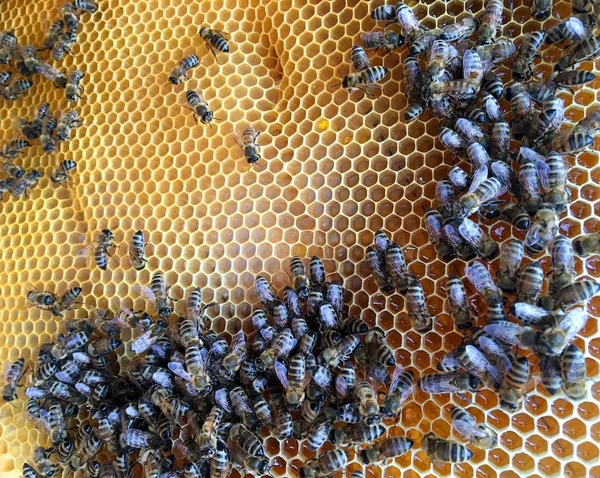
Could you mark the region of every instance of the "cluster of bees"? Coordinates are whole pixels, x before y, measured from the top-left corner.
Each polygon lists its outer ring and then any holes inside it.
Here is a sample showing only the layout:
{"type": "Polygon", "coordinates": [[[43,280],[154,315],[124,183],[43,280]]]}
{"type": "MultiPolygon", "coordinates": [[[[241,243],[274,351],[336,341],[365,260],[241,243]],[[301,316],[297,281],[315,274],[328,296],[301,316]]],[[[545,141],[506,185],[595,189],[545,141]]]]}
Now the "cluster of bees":
{"type": "Polygon", "coordinates": [[[57,62],[63,59],[64,55],[73,53],[71,49],[77,42],[77,37],[79,26],[79,16],[83,13],[95,13],[99,6],[92,0],[74,0],[62,6],[61,10],[62,18],[52,23],[47,32],[41,45],[37,49],[32,45],[23,46],[19,44],[13,31],[7,31],[0,34],[0,64],[6,65],[12,62],[19,73],[23,78],[11,82],[13,73],[9,71],[0,72],[0,91],[5,100],[13,101],[24,95],[33,85],[32,77],[38,74],[51,81],[55,87],[65,89],[65,95],[68,101],[75,102],[81,97],[82,90],[80,83],[84,75],[81,71],[77,70],[69,72],[60,71],[46,61],[40,58],[38,53],[47,51],[51,51],[51,57],[53,61],[57,62]]]}
{"type": "MultiPolygon", "coordinates": [[[[186,93],[187,108],[193,113],[194,120],[211,127],[214,120],[221,121],[214,114],[208,103],[204,98],[202,92],[190,88],[186,93]]],[[[207,26],[202,26],[199,31],[200,38],[204,41],[207,48],[213,55],[218,62],[216,52],[229,53],[229,34],[225,31],[213,29],[207,26]]],[[[251,125],[243,130],[239,141],[234,138],[241,149],[247,162],[251,167],[261,159],[260,146],[256,143],[261,131],[256,131],[251,125]]],[[[169,82],[174,85],[184,84],[189,78],[189,72],[201,65],[199,59],[194,53],[182,59],[169,75],[169,82]]]]}
{"type": "MultiPolygon", "coordinates": [[[[51,50],[51,59],[56,62],[62,60],[65,54],[71,54],[71,48],[77,41],[80,14],[97,12],[98,6],[93,0],[75,0],[61,7],[62,18],[54,22],[49,28],[41,45],[37,49],[32,45],[23,46],[18,43],[13,31],[3,32],[0,36],[0,64],[12,64],[24,78],[9,83],[14,73],[10,71],[0,72],[0,91],[6,100],[16,100],[34,85],[30,78],[38,74],[52,81],[55,87],[64,89],[66,98],[70,102],[76,103],[83,93],[81,83],[84,73],[77,69],[70,72],[60,71],[46,61],[38,57],[38,53],[51,50]]],[[[75,110],[68,110],[55,118],[50,112],[50,104],[44,103],[39,106],[32,119],[22,118],[18,120],[18,129],[24,137],[12,140],[0,148],[0,155],[3,159],[2,170],[7,177],[0,179],[0,196],[7,191],[14,196],[28,198],[30,190],[37,185],[43,174],[39,169],[25,170],[14,161],[27,149],[34,145],[33,141],[37,140],[43,151],[49,154],[56,152],[57,144],[68,140],[72,130],[81,126],[82,122],[75,110]]],[[[76,163],[71,159],[63,159],[50,174],[50,180],[56,184],[67,184],[70,179],[70,174],[76,167],[76,163]]]]}
{"type": "MultiPolygon", "coordinates": [[[[50,154],[56,151],[57,142],[63,142],[68,140],[73,129],[80,127],[82,123],[75,110],[68,110],[56,119],[50,112],[50,107],[49,103],[43,103],[38,109],[34,117],[30,120],[22,117],[19,121],[19,128],[21,132],[27,139],[15,139],[0,147],[0,157],[4,159],[2,163],[2,170],[6,177],[0,180],[0,197],[4,192],[9,192],[15,197],[23,197],[28,198],[30,189],[37,185],[43,174],[39,169],[26,170],[15,162],[26,150],[34,145],[32,140],[38,140],[43,151],[50,154]]],[[[70,181],[70,173],[78,166],[73,159],[64,159],[50,172],[50,179],[54,184],[65,185],[70,181]]]]}
{"type": "MultiPolygon", "coordinates": [[[[372,327],[358,317],[350,317],[344,304],[344,289],[335,281],[327,282],[323,261],[313,256],[306,272],[302,259],[295,257],[290,262],[291,287],[285,287],[281,300],[264,277],[256,276],[255,289],[262,307],[251,313],[252,333],[239,330],[229,342],[211,330],[206,311],[217,304],[203,304],[201,288],[191,289],[185,300],[185,312],[175,320],[175,303],[162,272],[154,272],[149,287],[138,286],[139,292],[153,304],[148,313],[123,307],[115,313],[98,309],[88,318],[67,321],[64,334],[58,334],[53,342],[42,345],[26,389],[28,417],[49,434],[51,448],[37,447],[32,461],[22,467],[25,478],[52,477],[62,471],[84,471],[91,477],[129,478],[138,463],[146,476],[225,478],[233,469],[257,475],[269,473],[272,465],[265,453],[261,430],[266,429],[278,439],[296,438],[303,441],[310,452],[326,450],[304,463],[299,472],[303,478],[327,477],[346,467],[353,452],[364,466],[383,464],[412,450],[414,441],[404,436],[383,437],[386,431],[385,421],[398,420],[415,387],[414,374],[397,365],[382,328],[372,327]],[[128,342],[123,331],[139,331],[136,338],[128,342]],[[175,466],[174,452],[185,460],[175,466]],[[125,349],[134,353],[131,361],[125,357],[125,349]]],[[[496,444],[496,435],[463,408],[451,408],[452,425],[474,445],[489,448],[496,444]]],[[[422,448],[432,460],[459,463],[473,456],[468,446],[428,434],[422,438],[422,448]]],[[[13,401],[27,368],[24,359],[10,363],[2,398],[13,401]]],[[[422,389],[432,393],[445,393],[449,384],[435,376],[424,376],[419,382],[422,389]]],[[[52,293],[31,291],[27,298],[44,310],[59,300],[52,293]]],[[[364,477],[363,471],[352,470],[352,478],[364,477]]]]}

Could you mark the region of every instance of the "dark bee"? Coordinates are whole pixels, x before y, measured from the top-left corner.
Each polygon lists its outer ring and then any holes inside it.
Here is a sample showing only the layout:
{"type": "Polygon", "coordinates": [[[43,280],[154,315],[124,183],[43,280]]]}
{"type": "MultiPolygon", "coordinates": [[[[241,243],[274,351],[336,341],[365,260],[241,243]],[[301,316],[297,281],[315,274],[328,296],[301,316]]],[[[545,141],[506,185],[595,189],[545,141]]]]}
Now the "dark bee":
{"type": "Polygon", "coordinates": [[[81,80],[84,76],[83,72],[79,70],[74,70],[68,77],[65,89],[65,95],[68,101],[72,102],[76,102],[81,97],[82,88],[80,85],[81,80]]]}
{"type": "Polygon", "coordinates": [[[206,26],[202,26],[199,31],[199,35],[204,41],[206,46],[217,60],[216,51],[225,53],[229,53],[229,46],[228,42],[229,38],[229,33],[221,30],[215,30],[210,28],[206,26]]]}
{"type": "Polygon", "coordinates": [[[70,159],[66,159],[61,162],[52,172],[50,176],[51,181],[56,184],[63,184],[67,183],[70,179],[70,172],[76,168],[77,164],[76,162],[70,159]]]}
{"type": "Polygon", "coordinates": [[[171,73],[169,77],[169,82],[176,85],[185,82],[185,80],[189,79],[188,72],[193,69],[199,66],[199,60],[197,56],[192,54],[182,59],[178,65],[171,73]]]}
{"type": "Polygon", "coordinates": [[[214,117],[214,114],[205,100],[201,92],[197,92],[194,90],[188,90],[186,93],[186,100],[193,114],[194,119],[212,127],[212,120],[220,120],[214,117]]]}

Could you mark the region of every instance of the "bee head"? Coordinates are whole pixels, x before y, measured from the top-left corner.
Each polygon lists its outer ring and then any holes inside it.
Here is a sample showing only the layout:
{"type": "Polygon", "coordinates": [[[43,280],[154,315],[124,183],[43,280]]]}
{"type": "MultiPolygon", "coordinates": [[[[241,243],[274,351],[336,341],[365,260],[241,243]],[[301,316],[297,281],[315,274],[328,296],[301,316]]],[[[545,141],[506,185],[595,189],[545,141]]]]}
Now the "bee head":
{"type": "Polygon", "coordinates": [[[174,76],[170,76],[168,80],[170,83],[174,85],[178,85],[179,84],[179,80],[178,78],[174,76]]]}
{"type": "Polygon", "coordinates": [[[510,402],[505,400],[501,400],[500,404],[501,408],[509,412],[515,412],[518,408],[518,403],[510,402]]]}
{"type": "Polygon", "coordinates": [[[208,111],[202,115],[201,121],[206,124],[207,124],[213,121],[214,117],[214,115],[212,111],[208,111]]]}

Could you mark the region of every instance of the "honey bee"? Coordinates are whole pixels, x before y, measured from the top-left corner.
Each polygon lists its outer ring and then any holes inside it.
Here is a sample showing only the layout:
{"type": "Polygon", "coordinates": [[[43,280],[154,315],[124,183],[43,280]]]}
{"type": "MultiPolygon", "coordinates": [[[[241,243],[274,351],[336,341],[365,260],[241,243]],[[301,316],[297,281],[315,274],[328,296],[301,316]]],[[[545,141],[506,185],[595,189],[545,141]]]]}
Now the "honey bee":
{"type": "Polygon", "coordinates": [[[119,437],[123,447],[134,449],[141,449],[147,447],[153,449],[161,449],[166,445],[165,441],[159,436],[153,433],[132,428],[130,428],[123,431],[119,437]]]}
{"type": "Polygon", "coordinates": [[[40,48],[37,49],[37,52],[51,50],[58,39],[64,28],[65,23],[61,18],[52,23],[45,35],[43,42],[40,48]]]}
{"type": "Polygon", "coordinates": [[[409,283],[412,276],[409,272],[403,252],[399,245],[395,243],[391,243],[386,252],[385,258],[386,270],[389,275],[394,285],[399,291],[403,293],[407,291],[409,287],[409,283]]]}
{"type": "Polygon", "coordinates": [[[532,0],[530,8],[531,8],[531,13],[534,18],[541,21],[547,19],[550,15],[552,7],[552,0],[532,0]]]}
{"type": "Polygon", "coordinates": [[[497,273],[497,285],[505,292],[511,293],[517,290],[517,273],[524,254],[524,247],[522,241],[518,240],[511,240],[503,245],[500,254],[499,269],[497,273]]]}
{"type": "Polygon", "coordinates": [[[444,71],[446,65],[452,57],[455,52],[452,46],[443,40],[434,40],[429,51],[429,57],[427,62],[426,71],[427,76],[431,81],[435,81],[439,79],[444,71]]]}
{"type": "Polygon", "coordinates": [[[309,265],[310,282],[313,287],[321,289],[325,285],[326,279],[325,267],[321,259],[315,256],[312,256],[309,265]]]}
{"type": "Polygon", "coordinates": [[[324,478],[332,475],[337,471],[345,467],[349,457],[348,452],[340,449],[335,449],[319,456],[319,458],[312,459],[306,462],[300,469],[299,474],[300,478],[324,478]]]}
{"type": "Polygon", "coordinates": [[[530,377],[530,368],[529,363],[526,357],[520,357],[513,361],[505,377],[500,390],[500,405],[502,409],[508,412],[515,412],[520,406],[525,393],[530,377]]]}
{"type": "Polygon", "coordinates": [[[561,371],[560,360],[558,357],[542,356],[540,360],[540,369],[541,381],[549,395],[554,396],[561,388],[562,381],[561,376],[561,371]]]}
{"type": "Polygon", "coordinates": [[[244,156],[246,160],[251,166],[258,163],[262,157],[260,151],[260,147],[257,143],[258,136],[260,135],[261,131],[255,131],[253,127],[249,126],[243,131],[241,138],[241,143],[238,143],[243,152],[244,156]]]}
{"type": "Polygon", "coordinates": [[[464,445],[445,439],[438,438],[432,433],[425,435],[422,441],[422,448],[431,460],[453,463],[461,463],[467,461],[473,457],[473,452],[464,445]]]}
{"type": "MultiPolygon", "coordinates": [[[[583,235],[579,237],[575,240],[573,244],[573,248],[578,255],[582,257],[586,257],[590,255],[600,253],[600,233],[590,233],[592,234],[583,235]]],[[[563,236],[557,236],[557,238],[563,236]]]]}
{"type": "Polygon", "coordinates": [[[499,247],[496,242],[483,232],[479,226],[468,218],[464,218],[458,227],[459,234],[477,253],[480,258],[490,260],[496,258],[499,252],[499,247]]]}
{"type": "MultiPolygon", "coordinates": [[[[550,138],[561,125],[563,121],[565,108],[563,99],[552,96],[541,102],[541,110],[533,115],[531,126],[532,130],[530,134],[531,137],[538,137],[535,141],[538,144],[542,143],[546,138],[550,138]]],[[[560,156],[555,153],[558,158],[560,156]]]]}
{"type": "Polygon", "coordinates": [[[394,7],[397,20],[401,27],[404,36],[407,40],[407,43],[411,44],[424,34],[424,29],[420,24],[411,8],[401,2],[397,2],[394,7]]]}
{"type": "Polygon", "coordinates": [[[2,170],[10,177],[14,179],[19,179],[25,174],[25,170],[19,166],[15,165],[11,160],[6,160],[2,166],[2,170]]]}
{"type": "Polygon", "coordinates": [[[363,39],[365,48],[378,50],[383,47],[388,53],[393,50],[399,48],[404,44],[404,40],[400,34],[392,31],[376,31],[372,32],[363,33],[359,36],[363,39]]]}
{"type": "Polygon", "coordinates": [[[562,308],[568,307],[585,302],[600,292],[600,283],[592,280],[583,280],[571,284],[563,288],[556,293],[543,296],[540,299],[540,304],[545,310],[552,311],[562,308]]]}
{"type": "Polygon", "coordinates": [[[464,138],[469,142],[477,142],[483,138],[484,138],[484,134],[482,130],[479,126],[475,124],[471,121],[465,118],[460,118],[456,120],[455,127],[456,131],[464,138]]]}
{"type": "Polygon", "coordinates": [[[227,53],[229,52],[229,47],[228,43],[229,37],[229,33],[221,30],[214,30],[206,26],[202,26],[199,31],[199,35],[204,41],[207,48],[213,55],[218,62],[215,51],[227,53]]]}
{"type": "Polygon", "coordinates": [[[319,357],[319,362],[330,368],[336,368],[342,363],[348,360],[351,355],[360,343],[360,339],[358,335],[347,335],[338,343],[322,351],[319,357]]]}
{"type": "MultiPolygon", "coordinates": [[[[574,265],[573,247],[567,238],[559,234],[555,238],[552,244],[551,250],[552,260],[552,272],[550,286],[550,290],[555,293],[561,290],[565,287],[573,283],[574,265]]],[[[577,244],[574,248],[577,250],[577,244]]],[[[578,243],[576,239],[575,244],[578,243]]]]}
{"type": "Polygon", "coordinates": [[[131,346],[131,350],[135,353],[142,353],[151,348],[160,338],[165,333],[168,326],[167,322],[163,320],[158,320],[149,327],[144,333],[134,340],[131,346]]]}
{"type": "Polygon", "coordinates": [[[469,175],[460,167],[458,165],[454,165],[448,172],[448,177],[453,186],[457,188],[459,191],[464,193],[468,188],[470,181],[469,175]]]}
{"type": "Polygon", "coordinates": [[[231,348],[231,352],[223,360],[223,364],[227,369],[235,372],[238,371],[242,363],[248,355],[248,349],[244,332],[241,330],[236,333],[232,339],[231,348]]]}
{"type": "Polygon", "coordinates": [[[409,284],[406,294],[406,303],[408,315],[415,330],[419,332],[425,332],[431,330],[433,324],[431,316],[427,310],[426,297],[422,285],[417,279],[413,277],[409,284]]]}
{"type": "Polygon", "coordinates": [[[486,0],[484,4],[484,12],[479,24],[478,35],[479,33],[478,42],[481,45],[493,43],[496,37],[497,32],[502,19],[503,5],[502,0],[486,0]]]}
{"type": "Polygon", "coordinates": [[[574,309],[565,315],[555,326],[547,328],[542,333],[538,340],[536,350],[543,355],[552,356],[557,356],[561,354],[568,345],[570,341],[574,339],[577,334],[584,327],[587,320],[587,314],[581,309],[574,309]]]}
{"type": "Polygon", "coordinates": [[[454,207],[455,198],[454,197],[454,190],[452,184],[447,180],[441,180],[436,185],[436,201],[437,207],[440,212],[442,216],[446,218],[450,216],[453,211],[454,207]]]}
{"type": "Polygon", "coordinates": [[[473,445],[479,448],[486,449],[491,449],[496,447],[498,440],[497,434],[487,424],[478,424],[473,416],[466,410],[456,406],[452,406],[450,413],[453,428],[473,445]]]}
{"type": "Polygon", "coordinates": [[[62,60],[64,54],[71,54],[72,52],[71,47],[76,44],[77,38],[76,31],[72,30],[67,30],[59,35],[56,41],[53,46],[52,51],[52,56],[53,60],[58,61],[62,60]]]}
{"type": "Polygon", "coordinates": [[[372,10],[370,17],[375,20],[380,21],[395,21],[397,13],[396,6],[392,5],[384,4],[372,10]]]}
{"type": "Polygon", "coordinates": [[[581,19],[575,16],[572,16],[549,28],[546,35],[546,44],[550,44],[566,40],[568,40],[576,42],[584,40],[590,37],[592,32],[584,24],[581,19]]]}
{"type": "Polygon", "coordinates": [[[467,266],[465,270],[467,277],[487,304],[492,304],[495,302],[503,300],[503,294],[500,288],[497,287],[486,267],[480,261],[474,261],[471,265],[467,266]]]}
{"type": "Polygon", "coordinates": [[[403,405],[415,390],[414,375],[411,371],[403,371],[401,367],[396,366],[392,375],[388,392],[386,395],[380,408],[380,414],[385,418],[400,417],[403,405]]]}
{"type": "Polygon", "coordinates": [[[572,43],[568,50],[562,54],[558,62],[555,66],[555,71],[561,72],[574,67],[581,62],[595,59],[600,53],[600,36],[595,36],[595,35],[586,39],[572,43]]]}
{"type": "Polygon", "coordinates": [[[82,13],[94,13],[98,10],[98,6],[94,0],[72,0],[72,6],[77,9],[81,10],[82,13]]]}
{"type": "Polygon", "coordinates": [[[218,440],[216,449],[215,453],[210,459],[210,478],[220,478],[229,476],[232,466],[231,462],[230,462],[228,449],[226,444],[220,440],[218,440]]]}
{"type": "Polygon", "coordinates": [[[523,302],[532,304],[536,303],[542,289],[544,278],[544,272],[542,266],[537,260],[524,266],[519,275],[519,282],[517,291],[516,302],[523,302]]]}
{"type": "Polygon", "coordinates": [[[506,320],[493,322],[485,326],[484,330],[493,337],[511,345],[514,345],[520,348],[526,349],[530,349],[536,346],[539,338],[539,334],[533,327],[527,326],[522,326],[506,320]]]}
{"type": "Polygon", "coordinates": [[[431,209],[426,212],[424,220],[425,226],[428,232],[431,243],[432,243],[441,259],[446,261],[452,259],[455,255],[454,249],[446,237],[443,226],[443,219],[439,212],[435,209],[431,209]]]}
{"type": "Polygon", "coordinates": [[[501,79],[493,72],[489,70],[484,76],[482,81],[482,85],[485,90],[491,94],[494,98],[499,99],[503,97],[504,85],[501,79]]]}
{"type": "Polygon", "coordinates": [[[28,301],[33,305],[41,309],[47,309],[51,307],[57,300],[56,294],[46,291],[39,291],[32,287],[33,290],[29,290],[26,296],[28,301]]]}
{"type": "Polygon", "coordinates": [[[546,33],[545,30],[541,30],[525,34],[523,37],[512,65],[512,76],[517,80],[529,79],[533,74],[533,61],[537,56],[538,49],[543,45],[546,33]]]}
{"type": "Polygon", "coordinates": [[[50,154],[55,152],[56,148],[56,140],[54,136],[54,132],[57,126],[57,122],[55,118],[54,118],[49,115],[43,119],[42,124],[42,132],[40,136],[40,143],[44,152],[50,154]]]}
{"type": "Polygon", "coordinates": [[[578,347],[571,343],[564,351],[561,357],[560,364],[562,384],[562,389],[566,396],[571,400],[583,400],[587,396],[586,377],[586,367],[584,355],[578,347]]]}
{"type": "Polygon", "coordinates": [[[56,138],[60,141],[65,141],[69,138],[72,128],[79,128],[82,124],[82,120],[78,116],[77,112],[73,110],[69,110],[62,115],[59,119],[56,128],[56,138]]]}
{"type": "Polygon", "coordinates": [[[425,111],[426,103],[421,94],[422,84],[422,77],[418,59],[413,56],[407,56],[404,61],[404,66],[405,84],[408,97],[408,104],[405,113],[405,120],[410,121],[418,117],[425,111]]]}
{"type": "Polygon", "coordinates": [[[80,250],[77,255],[80,256],[86,256],[90,251],[93,246],[94,250],[94,259],[97,266],[102,270],[106,270],[108,265],[107,255],[109,258],[113,255],[107,250],[110,248],[116,248],[116,244],[114,242],[114,234],[110,229],[106,228],[99,233],[94,242],[80,250]]]}
{"type": "Polygon", "coordinates": [[[17,180],[10,180],[7,185],[8,189],[14,197],[19,197],[22,195],[27,199],[29,196],[29,190],[38,184],[39,180],[42,176],[42,173],[37,170],[32,170],[27,172],[23,177],[17,180]]]}
{"type": "Polygon", "coordinates": [[[71,159],[66,159],[61,162],[52,172],[50,176],[51,181],[56,184],[66,184],[70,179],[70,172],[76,169],[77,163],[71,159]]]}
{"type": "Polygon", "coordinates": [[[464,40],[468,38],[477,30],[478,22],[472,17],[467,17],[445,26],[441,30],[440,39],[451,42],[464,40]]]}
{"type": "Polygon", "coordinates": [[[20,139],[18,140],[14,140],[7,144],[2,146],[0,150],[0,156],[7,159],[13,159],[17,157],[23,153],[25,149],[31,146],[29,142],[25,140],[20,139]]]}
{"type": "Polygon", "coordinates": [[[13,51],[17,43],[16,37],[13,30],[8,31],[0,33],[0,64],[9,64],[13,56],[13,51]]]}
{"type": "Polygon", "coordinates": [[[192,54],[183,58],[179,63],[177,67],[172,71],[169,77],[169,82],[175,85],[182,83],[189,79],[188,72],[193,69],[199,66],[199,60],[196,55],[192,54]]]}
{"type": "Polygon", "coordinates": [[[80,85],[81,80],[84,76],[83,72],[79,70],[74,70],[76,71],[71,72],[67,80],[66,86],[65,95],[68,101],[72,102],[76,102],[80,98],[84,98],[81,96],[82,88],[80,85]]]}
{"type": "Polygon", "coordinates": [[[389,70],[385,67],[381,66],[371,66],[363,48],[355,44],[352,48],[351,61],[354,71],[342,79],[342,86],[350,93],[358,89],[362,90],[366,95],[371,96],[370,92],[374,89],[382,90],[382,87],[376,83],[384,78],[387,74],[389,70]]]}
{"type": "Polygon", "coordinates": [[[422,376],[418,383],[419,388],[427,393],[434,394],[457,393],[470,391],[474,392],[481,386],[481,380],[477,377],[468,373],[459,372],[450,373],[428,374],[422,376]]]}
{"type": "Polygon", "coordinates": [[[212,120],[220,121],[220,119],[215,117],[213,112],[204,98],[201,92],[197,92],[194,90],[188,90],[186,93],[186,99],[190,109],[193,113],[193,117],[197,123],[198,120],[202,123],[212,127],[212,120]]]}
{"type": "MultiPolygon", "coordinates": [[[[528,162],[521,166],[519,174],[519,181],[521,188],[521,203],[526,212],[530,214],[536,214],[542,203],[542,198],[539,192],[539,186],[536,169],[534,163],[528,162]]],[[[544,217],[548,216],[549,212],[545,212],[544,217]]]]}
{"type": "Polygon", "coordinates": [[[414,443],[413,440],[404,437],[394,436],[396,437],[391,437],[375,445],[369,446],[360,452],[360,459],[363,464],[367,465],[369,464],[382,463],[386,461],[406,454],[412,447],[414,443]]]}
{"type": "Polygon", "coordinates": [[[22,357],[11,363],[5,363],[4,380],[5,383],[2,389],[2,399],[6,402],[10,402],[17,398],[17,388],[20,386],[19,383],[23,377],[26,371],[25,365],[25,361],[22,357]]]}
{"type": "Polygon", "coordinates": [[[525,249],[529,254],[536,255],[542,252],[547,248],[558,232],[558,216],[553,205],[544,202],[537,212],[532,225],[525,238],[525,249]]]}
{"type": "Polygon", "coordinates": [[[470,311],[468,305],[466,292],[460,278],[453,274],[450,274],[446,287],[450,306],[451,314],[459,330],[464,330],[472,327],[472,320],[470,311]]]}
{"type": "Polygon", "coordinates": [[[467,144],[463,138],[453,130],[446,127],[441,127],[438,133],[438,136],[445,147],[451,151],[455,154],[459,155],[467,148],[467,144]]]}
{"type": "Polygon", "coordinates": [[[277,360],[288,356],[295,347],[297,343],[297,339],[294,338],[291,329],[285,328],[276,336],[271,347],[263,352],[256,360],[255,363],[257,370],[262,371],[272,368],[277,360]]]}
{"type": "Polygon", "coordinates": [[[147,243],[145,242],[144,237],[143,231],[139,230],[133,234],[128,246],[130,260],[135,270],[139,271],[144,269],[148,260],[147,260],[145,251],[147,243]]]}

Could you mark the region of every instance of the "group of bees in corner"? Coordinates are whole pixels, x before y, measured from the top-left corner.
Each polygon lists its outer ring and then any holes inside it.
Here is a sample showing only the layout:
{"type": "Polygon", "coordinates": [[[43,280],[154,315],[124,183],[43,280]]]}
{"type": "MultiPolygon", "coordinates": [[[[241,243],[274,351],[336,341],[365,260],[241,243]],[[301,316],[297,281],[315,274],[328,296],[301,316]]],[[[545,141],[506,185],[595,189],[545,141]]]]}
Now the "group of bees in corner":
{"type": "MultiPolygon", "coordinates": [[[[50,112],[50,107],[49,103],[42,103],[31,121],[22,117],[19,121],[19,130],[27,139],[15,139],[0,147],[0,157],[4,159],[2,163],[2,171],[6,177],[0,180],[0,197],[4,192],[9,192],[15,197],[23,196],[28,199],[30,189],[37,185],[43,174],[39,169],[26,170],[15,162],[27,149],[33,146],[32,140],[37,140],[45,153],[55,153],[57,141],[63,142],[68,140],[72,130],[81,126],[81,122],[75,110],[69,110],[61,115],[58,119],[54,118],[50,112]]],[[[77,165],[73,159],[64,159],[50,172],[50,179],[54,184],[65,185],[69,183],[71,174],[77,165]]]]}
{"type": "Polygon", "coordinates": [[[80,83],[84,75],[79,69],[69,72],[60,71],[49,63],[38,56],[40,52],[51,51],[51,59],[55,62],[61,61],[65,54],[72,54],[71,48],[77,43],[77,37],[79,26],[79,16],[83,13],[95,13],[99,7],[94,0],[73,0],[61,7],[61,19],[57,20],[50,25],[40,46],[36,48],[31,44],[24,47],[18,43],[14,31],[5,31],[0,34],[0,64],[7,65],[13,62],[15,67],[23,78],[10,83],[13,73],[9,71],[0,71],[0,91],[6,100],[13,101],[20,97],[34,85],[31,78],[38,73],[52,82],[55,87],[65,89],[65,95],[68,101],[75,102],[81,97],[82,91],[80,83]]]}
{"type": "MultiPolygon", "coordinates": [[[[24,78],[29,78],[39,74],[52,81],[55,87],[65,89],[66,100],[75,103],[82,97],[83,88],[80,84],[84,74],[81,70],[76,69],[70,72],[59,71],[49,63],[39,57],[37,53],[51,50],[51,59],[56,62],[61,60],[65,53],[71,53],[71,47],[76,43],[79,26],[79,14],[84,13],[95,13],[99,7],[93,0],[75,0],[61,7],[62,18],[56,21],[50,26],[40,47],[36,49],[33,45],[20,46],[13,31],[0,33],[0,64],[8,65],[12,63],[24,78]]],[[[75,110],[68,110],[56,118],[50,112],[50,104],[42,103],[32,119],[19,118],[17,126],[24,138],[14,139],[0,147],[0,155],[3,159],[2,170],[7,177],[0,179],[0,196],[5,192],[9,192],[14,196],[28,198],[29,192],[39,181],[43,174],[39,169],[25,170],[14,162],[26,149],[34,145],[33,140],[37,140],[45,153],[52,154],[57,150],[57,144],[68,140],[73,129],[80,127],[82,122],[75,110]]],[[[10,82],[13,75],[12,71],[2,71],[0,75],[0,91],[6,100],[16,100],[34,85],[32,79],[22,79],[10,82]]],[[[67,184],[70,179],[70,173],[76,168],[76,162],[71,159],[64,159],[51,171],[50,180],[56,184],[67,184]]]]}
{"type": "MultiPolygon", "coordinates": [[[[256,276],[255,289],[261,304],[248,318],[252,331],[247,336],[242,327],[232,338],[212,332],[206,310],[216,304],[203,304],[201,288],[193,288],[186,297],[181,316],[174,318],[176,306],[163,273],[155,272],[144,295],[153,301],[150,310],[134,312],[123,306],[115,313],[99,309],[88,318],[67,320],[65,334],[58,334],[54,342],[42,345],[25,390],[28,417],[50,436],[52,447],[36,449],[32,461],[22,467],[25,478],[51,477],[62,472],[83,471],[93,478],[129,478],[138,465],[146,477],[226,478],[233,469],[258,476],[270,473],[273,465],[266,455],[261,430],[266,429],[279,440],[301,439],[310,452],[327,449],[304,463],[298,474],[304,478],[328,477],[343,469],[354,478],[364,477],[363,471],[348,463],[353,452],[364,466],[381,465],[410,451],[415,442],[404,436],[385,436],[384,421],[400,419],[404,403],[410,398],[416,385],[413,373],[399,366],[387,344],[384,331],[348,314],[344,301],[344,289],[335,281],[328,282],[323,262],[315,256],[310,261],[307,274],[302,259],[295,257],[290,262],[291,287],[285,287],[281,300],[264,277],[256,276]],[[136,337],[126,342],[124,329],[136,337]],[[125,356],[125,348],[133,353],[131,360],[125,356]],[[174,454],[182,458],[175,467],[174,454]]],[[[476,446],[491,447],[496,441],[495,434],[464,409],[453,407],[449,412],[456,429],[476,446]]],[[[432,460],[456,463],[469,459],[473,453],[467,446],[429,434],[422,439],[422,447],[432,460]]],[[[8,366],[2,398],[13,401],[25,373],[26,362],[21,358],[8,366]]],[[[445,382],[421,379],[422,387],[433,393],[443,393],[445,382]]]]}
{"type": "MultiPolygon", "coordinates": [[[[212,121],[221,119],[215,117],[208,103],[200,91],[190,88],[186,93],[187,109],[192,111],[194,120],[212,127],[212,121]]],[[[250,167],[258,163],[261,157],[260,146],[256,143],[261,131],[256,131],[252,126],[248,126],[242,133],[239,141],[235,139],[250,167]]],[[[200,38],[204,41],[207,48],[213,55],[218,62],[216,52],[229,53],[229,34],[224,31],[211,28],[207,26],[202,26],[199,31],[200,38]]],[[[189,73],[200,65],[200,61],[197,55],[191,54],[182,59],[172,71],[169,76],[169,82],[174,85],[184,84],[189,78],[189,73]]]]}

